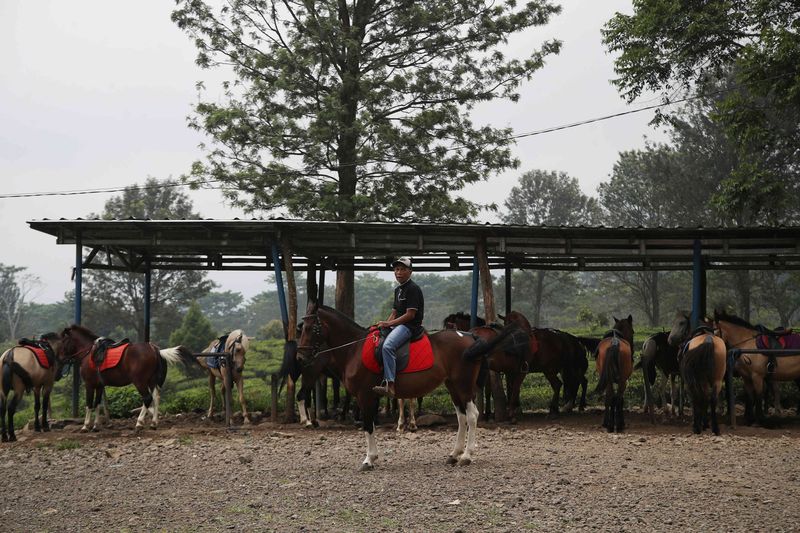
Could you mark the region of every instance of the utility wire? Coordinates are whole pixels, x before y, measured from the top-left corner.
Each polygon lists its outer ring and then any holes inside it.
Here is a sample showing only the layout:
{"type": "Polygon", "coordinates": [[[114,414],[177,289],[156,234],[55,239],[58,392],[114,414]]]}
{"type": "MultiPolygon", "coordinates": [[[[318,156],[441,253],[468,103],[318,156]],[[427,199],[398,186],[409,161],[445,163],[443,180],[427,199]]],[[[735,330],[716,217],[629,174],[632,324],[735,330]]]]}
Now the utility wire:
{"type": "MultiPolygon", "coordinates": [[[[708,93],[698,94],[643,107],[547,128],[505,137],[504,140],[513,140],[536,136],[612,119],[682,103],[702,98],[706,98],[715,96],[738,89],[739,85],[708,93]]],[[[95,189],[64,191],[36,192],[0,194],[0,199],[11,198],[22,198],[52,196],[65,196],[122,192],[129,189],[136,190],[143,190],[159,188],[179,187],[217,183],[222,180],[205,180],[188,183],[170,182],[153,185],[137,185],[95,189]]],[[[340,168],[365,164],[369,162],[361,162],[338,165],[340,168]]],[[[448,152],[468,147],[467,145],[457,145],[446,149],[448,152]]],[[[795,73],[784,73],[761,81],[784,77],[795,73]]],[[[469,147],[476,147],[486,143],[477,143],[469,147]]]]}

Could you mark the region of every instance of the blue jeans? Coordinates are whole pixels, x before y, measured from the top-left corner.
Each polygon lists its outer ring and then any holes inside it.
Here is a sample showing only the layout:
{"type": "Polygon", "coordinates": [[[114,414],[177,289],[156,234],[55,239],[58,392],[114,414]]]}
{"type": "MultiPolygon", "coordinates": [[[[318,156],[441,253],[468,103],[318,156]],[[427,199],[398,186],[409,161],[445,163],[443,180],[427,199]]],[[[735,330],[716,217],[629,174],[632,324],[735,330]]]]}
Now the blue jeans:
{"type": "Polygon", "coordinates": [[[412,336],[411,330],[406,326],[402,324],[392,328],[383,345],[383,351],[382,355],[384,364],[384,375],[387,382],[395,382],[396,360],[396,350],[406,342],[410,340],[412,336]]]}

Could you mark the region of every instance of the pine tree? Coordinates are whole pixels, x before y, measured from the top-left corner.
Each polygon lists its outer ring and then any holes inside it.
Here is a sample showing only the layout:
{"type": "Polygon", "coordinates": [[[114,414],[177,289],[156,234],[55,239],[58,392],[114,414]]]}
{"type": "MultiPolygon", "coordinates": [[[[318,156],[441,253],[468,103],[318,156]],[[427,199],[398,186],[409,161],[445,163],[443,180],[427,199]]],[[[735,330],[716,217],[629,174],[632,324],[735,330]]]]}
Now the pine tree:
{"type": "Polygon", "coordinates": [[[171,333],[169,342],[170,346],[182,345],[196,352],[200,352],[206,348],[210,342],[216,335],[209,320],[204,316],[198,303],[193,301],[184,317],[181,327],[171,333]]]}

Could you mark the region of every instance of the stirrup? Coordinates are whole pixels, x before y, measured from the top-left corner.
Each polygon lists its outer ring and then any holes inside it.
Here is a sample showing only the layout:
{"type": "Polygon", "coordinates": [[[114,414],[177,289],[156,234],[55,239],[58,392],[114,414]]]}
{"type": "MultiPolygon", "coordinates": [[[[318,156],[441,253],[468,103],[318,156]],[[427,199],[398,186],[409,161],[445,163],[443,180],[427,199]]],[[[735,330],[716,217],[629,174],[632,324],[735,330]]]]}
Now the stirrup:
{"type": "Polygon", "coordinates": [[[392,398],[396,397],[395,396],[389,387],[389,383],[385,380],[378,386],[373,386],[372,391],[380,396],[386,396],[392,398]]]}

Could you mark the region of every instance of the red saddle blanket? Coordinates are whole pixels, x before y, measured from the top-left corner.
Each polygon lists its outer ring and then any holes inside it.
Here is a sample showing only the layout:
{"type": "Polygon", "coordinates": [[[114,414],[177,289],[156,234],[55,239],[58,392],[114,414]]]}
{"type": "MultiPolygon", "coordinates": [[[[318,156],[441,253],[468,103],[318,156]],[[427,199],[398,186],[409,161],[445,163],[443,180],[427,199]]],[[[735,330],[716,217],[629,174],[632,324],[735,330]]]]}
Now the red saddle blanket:
{"type": "Polygon", "coordinates": [[[21,346],[33,352],[37,360],[41,367],[47,369],[51,366],[46,354],[44,350],[41,348],[29,345],[25,345],[21,346]]]}
{"type": "MultiPolygon", "coordinates": [[[[107,370],[118,365],[124,352],[128,347],[130,343],[126,343],[118,347],[110,348],[106,351],[105,357],[101,363],[99,369],[99,371],[107,370]]],[[[89,367],[91,371],[98,370],[94,360],[94,355],[93,353],[89,355],[89,367]]]]}
{"type": "MultiPolygon", "coordinates": [[[[412,373],[427,370],[433,366],[433,355],[431,343],[426,332],[421,339],[414,341],[410,344],[409,362],[403,370],[399,370],[398,374],[412,373]]],[[[368,370],[376,374],[382,374],[382,369],[375,357],[375,348],[380,339],[379,330],[375,329],[370,331],[368,336],[364,343],[362,351],[362,363],[368,370]]]]}
{"type": "Polygon", "coordinates": [[[763,335],[756,337],[756,344],[758,349],[800,349],[800,334],[794,333],[788,333],[777,336],[763,335]]]}

